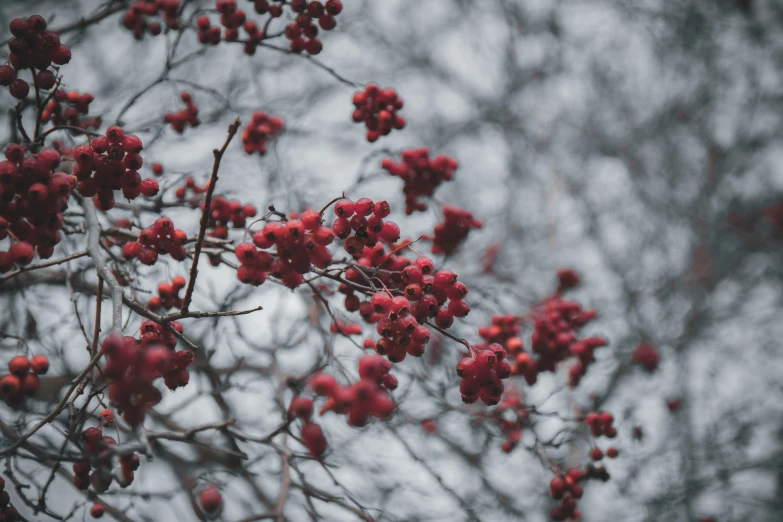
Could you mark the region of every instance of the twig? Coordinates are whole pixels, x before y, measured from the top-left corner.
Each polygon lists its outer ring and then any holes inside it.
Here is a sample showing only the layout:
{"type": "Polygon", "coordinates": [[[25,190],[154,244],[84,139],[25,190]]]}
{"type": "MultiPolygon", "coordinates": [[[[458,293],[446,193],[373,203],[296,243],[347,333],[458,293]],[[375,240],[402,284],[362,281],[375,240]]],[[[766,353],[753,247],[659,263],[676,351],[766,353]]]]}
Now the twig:
{"type": "Polygon", "coordinates": [[[30,265],[22,267],[1,277],[0,278],[0,284],[2,284],[6,281],[22,273],[27,272],[60,264],[89,255],[89,251],[85,250],[74,254],[58,259],[33,265],[30,265]]]}
{"type": "Polygon", "coordinates": [[[241,123],[240,119],[236,118],[234,122],[228,127],[228,134],[222,148],[213,150],[214,161],[212,172],[204,203],[204,209],[201,216],[200,227],[195,247],[194,255],[189,276],[189,281],[181,310],[183,314],[187,314],[191,302],[198,271],[198,263],[208,223],[212,197],[218,177],[219,166],[223,155],[229,144],[236,133],[241,123]]]}
{"type": "Polygon", "coordinates": [[[252,309],[236,311],[214,312],[193,312],[181,313],[183,312],[169,314],[165,316],[161,317],[161,321],[165,322],[183,319],[194,318],[201,318],[220,317],[246,315],[264,309],[260,306],[252,309]]]}
{"type": "Polygon", "coordinates": [[[345,192],[343,192],[342,195],[333,199],[324,206],[319,212],[322,216],[326,210],[333,204],[340,200],[348,198],[345,192]]]}

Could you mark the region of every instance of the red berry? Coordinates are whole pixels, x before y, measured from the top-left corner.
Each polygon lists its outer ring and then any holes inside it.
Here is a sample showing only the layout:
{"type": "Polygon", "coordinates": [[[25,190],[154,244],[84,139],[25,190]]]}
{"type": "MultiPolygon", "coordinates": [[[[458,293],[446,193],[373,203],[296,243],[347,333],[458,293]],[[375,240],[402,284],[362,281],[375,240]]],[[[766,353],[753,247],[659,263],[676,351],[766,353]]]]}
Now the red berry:
{"type": "Polygon", "coordinates": [[[123,255],[125,258],[132,259],[138,257],[142,249],[142,245],[136,241],[132,241],[124,244],[122,250],[123,255]]]}
{"type": "Polygon", "coordinates": [[[16,78],[16,72],[11,66],[6,64],[7,65],[0,65],[0,86],[9,86],[16,78]]]}
{"type": "Polygon", "coordinates": [[[215,485],[211,484],[199,492],[198,496],[199,504],[204,511],[211,514],[217,512],[221,506],[222,502],[221,494],[215,485]]]}
{"type": "Polygon", "coordinates": [[[327,444],[320,426],[313,423],[307,422],[302,426],[301,437],[303,443],[314,457],[320,457],[325,452],[327,444]]]}
{"type": "Polygon", "coordinates": [[[8,363],[8,368],[10,373],[19,377],[23,377],[29,372],[30,368],[30,361],[25,357],[20,355],[12,358],[8,363]]]}
{"type": "Polygon", "coordinates": [[[337,384],[335,378],[331,375],[320,373],[316,373],[309,379],[309,385],[318,396],[331,396],[337,388],[337,384]]]}
{"type": "Polygon", "coordinates": [[[313,408],[313,404],[311,400],[303,397],[294,397],[291,402],[289,408],[289,417],[297,417],[306,420],[311,416],[313,408]]]}
{"type": "Polygon", "coordinates": [[[393,243],[400,239],[400,231],[399,226],[392,222],[385,222],[382,227],[379,235],[382,241],[389,243],[393,243]]]}
{"type": "Polygon", "coordinates": [[[312,231],[317,229],[321,224],[322,219],[320,213],[314,210],[307,210],[300,216],[300,220],[306,229],[312,231]]]}
{"type": "Polygon", "coordinates": [[[64,45],[60,45],[56,51],[51,55],[51,58],[54,63],[58,65],[64,65],[70,62],[71,56],[71,51],[64,45]]]}
{"type": "Polygon", "coordinates": [[[372,306],[375,313],[387,313],[391,307],[392,301],[392,297],[384,292],[376,292],[372,297],[370,302],[372,306]]]}
{"type": "Polygon", "coordinates": [[[92,507],[91,506],[90,513],[93,518],[101,518],[104,514],[105,509],[103,505],[99,503],[95,503],[92,507]]]}
{"type": "Polygon", "coordinates": [[[0,381],[0,393],[5,397],[12,397],[18,395],[21,390],[21,381],[17,376],[13,375],[5,375],[0,381]]]}
{"type": "Polygon", "coordinates": [[[41,355],[36,355],[32,357],[30,362],[31,368],[33,372],[39,375],[46,374],[49,368],[49,364],[48,360],[45,356],[41,355]]]}
{"type": "Polygon", "coordinates": [[[142,196],[143,195],[146,197],[152,197],[159,193],[159,187],[158,182],[151,178],[147,178],[142,181],[140,187],[142,196]]]}
{"type": "Polygon", "coordinates": [[[25,241],[20,241],[11,246],[8,251],[15,263],[21,266],[28,265],[33,259],[35,252],[33,246],[29,243],[25,241]]]}
{"type": "Polygon", "coordinates": [[[434,264],[430,258],[422,256],[416,259],[413,264],[418,267],[421,271],[423,275],[429,275],[433,272],[434,268],[434,264]]]}
{"type": "Polygon", "coordinates": [[[38,391],[40,383],[40,379],[36,374],[32,373],[27,373],[22,380],[22,391],[28,396],[32,396],[38,391]]]}
{"type": "Polygon", "coordinates": [[[23,99],[28,95],[29,91],[29,84],[25,81],[21,79],[17,79],[12,81],[9,87],[9,91],[12,96],[18,99],[23,99]]]}
{"type": "Polygon", "coordinates": [[[334,209],[334,213],[338,216],[344,218],[349,218],[354,214],[355,210],[355,203],[348,199],[343,199],[335,203],[334,209]]]}

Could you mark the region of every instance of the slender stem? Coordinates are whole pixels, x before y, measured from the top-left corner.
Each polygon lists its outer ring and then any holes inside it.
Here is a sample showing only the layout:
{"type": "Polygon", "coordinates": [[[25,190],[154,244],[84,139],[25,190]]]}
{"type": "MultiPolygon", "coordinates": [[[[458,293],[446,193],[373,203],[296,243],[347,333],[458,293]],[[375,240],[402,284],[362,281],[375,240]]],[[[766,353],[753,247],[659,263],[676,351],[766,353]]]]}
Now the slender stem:
{"type": "Polygon", "coordinates": [[[181,310],[182,314],[187,314],[191,300],[198,272],[198,263],[206,231],[209,221],[209,216],[212,198],[218,177],[218,173],[222,157],[232,139],[237,132],[241,122],[237,117],[234,122],[228,127],[228,134],[222,148],[213,150],[214,161],[212,172],[204,203],[204,209],[201,216],[199,232],[195,246],[194,254],[189,276],[189,282],[183,302],[181,310]]]}
{"type": "Polygon", "coordinates": [[[322,216],[326,210],[332,205],[338,201],[348,198],[345,192],[343,192],[342,195],[333,199],[324,206],[319,212],[322,216]]]}
{"type": "Polygon", "coordinates": [[[110,270],[101,254],[101,250],[99,242],[100,236],[100,228],[97,216],[97,211],[91,198],[83,198],[82,205],[85,211],[85,221],[88,234],[88,245],[87,249],[92,260],[99,274],[110,289],[112,294],[113,309],[112,320],[112,328],[115,332],[120,333],[122,326],[122,305],[124,293],[112,271],[110,270]]]}
{"type": "Polygon", "coordinates": [[[235,316],[251,314],[251,313],[262,310],[261,306],[252,309],[236,311],[214,312],[200,312],[174,313],[161,317],[161,321],[165,322],[183,319],[194,318],[224,317],[231,316],[235,316]]]}
{"type": "Polygon", "coordinates": [[[33,265],[28,265],[20,268],[1,277],[0,278],[0,285],[6,281],[22,273],[27,272],[60,264],[89,255],[89,252],[85,250],[62,258],[46,262],[33,265]]]}
{"type": "Polygon", "coordinates": [[[33,82],[32,86],[35,93],[36,113],[35,125],[34,132],[33,141],[37,141],[40,129],[42,110],[40,99],[39,89],[37,85],[37,78],[35,68],[31,66],[30,68],[32,75],[33,82]]]}

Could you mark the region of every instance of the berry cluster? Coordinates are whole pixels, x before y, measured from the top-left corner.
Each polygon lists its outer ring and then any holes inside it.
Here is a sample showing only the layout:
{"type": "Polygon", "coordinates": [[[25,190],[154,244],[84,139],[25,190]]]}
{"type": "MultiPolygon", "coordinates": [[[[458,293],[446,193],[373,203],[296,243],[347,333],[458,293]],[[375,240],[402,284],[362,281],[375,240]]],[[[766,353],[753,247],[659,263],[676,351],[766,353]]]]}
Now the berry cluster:
{"type": "Polygon", "coordinates": [[[656,346],[652,344],[644,342],[640,342],[636,347],[631,354],[631,363],[639,365],[643,367],[645,371],[652,372],[657,369],[659,362],[659,355],[656,346]]]}
{"type": "MultiPolygon", "coordinates": [[[[357,427],[365,426],[373,416],[382,420],[388,418],[395,406],[387,391],[397,388],[397,379],[388,373],[392,365],[378,354],[362,357],[358,362],[359,380],[346,386],[340,386],[332,375],[320,373],[315,374],[310,378],[308,385],[316,395],[327,398],[318,414],[322,415],[330,410],[347,416],[347,424],[357,427]]],[[[300,418],[309,423],[313,406],[311,400],[298,397],[293,400],[289,409],[289,415],[300,418]]],[[[309,447],[314,456],[319,456],[323,451],[318,452],[309,447]]]]}
{"type": "MultiPolygon", "coordinates": [[[[271,254],[262,250],[258,250],[253,243],[243,242],[235,247],[235,254],[240,263],[237,273],[237,278],[241,283],[257,286],[263,285],[267,278],[267,273],[271,268],[272,264],[275,260],[271,254]]],[[[294,288],[301,283],[301,274],[298,278],[294,275],[288,277],[291,284],[295,284],[294,288]]],[[[308,261],[308,271],[309,269],[309,259],[308,261]]]]}
{"type": "MultiPolygon", "coordinates": [[[[594,461],[598,461],[604,458],[604,452],[598,447],[593,447],[590,452],[590,458],[594,461]]],[[[617,449],[613,447],[609,447],[606,451],[605,455],[609,458],[616,458],[619,453],[617,449]]]]}
{"type": "Polygon", "coordinates": [[[25,156],[25,151],[20,145],[12,144],[5,149],[6,161],[0,162],[0,240],[10,235],[16,242],[5,252],[0,251],[0,272],[5,272],[15,264],[22,266],[29,264],[33,259],[36,249],[40,258],[51,258],[54,248],[61,240],[60,230],[63,224],[61,212],[65,209],[74,184],[72,177],[64,173],[55,171],[60,163],[61,155],[53,149],[43,149],[37,154],[25,156]]]}
{"type": "Polygon", "coordinates": [[[221,32],[220,27],[211,25],[209,18],[205,15],[202,15],[197,18],[196,22],[197,30],[198,30],[197,35],[199,42],[203,44],[218,45],[221,41],[221,32]]]}
{"type": "Polygon", "coordinates": [[[259,14],[269,14],[273,18],[277,18],[283,15],[283,6],[280,4],[285,4],[285,0],[248,0],[254,2],[254,10],[259,14]]]}
{"type": "Polygon", "coordinates": [[[207,513],[211,515],[216,514],[222,506],[222,497],[217,487],[213,484],[209,484],[198,493],[198,501],[201,508],[207,513]]]}
{"type": "Polygon", "coordinates": [[[335,319],[330,326],[330,333],[340,333],[347,336],[354,335],[359,335],[362,333],[362,329],[359,324],[340,321],[339,319],[335,319]]]}
{"type": "MultiPolygon", "coordinates": [[[[296,396],[292,400],[289,406],[288,413],[290,419],[298,418],[304,420],[300,432],[300,437],[303,444],[308,450],[313,457],[318,458],[325,452],[327,446],[327,442],[319,425],[314,423],[310,420],[313,410],[313,401],[310,399],[296,396]]],[[[326,384],[336,388],[336,381],[330,376],[323,374],[315,374],[311,380],[311,384],[314,380],[318,382],[322,381],[326,384]]]]}
{"type": "Polygon", "coordinates": [[[244,52],[248,55],[256,54],[257,44],[263,40],[265,36],[263,32],[254,21],[248,20],[244,11],[238,9],[235,0],[218,0],[216,7],[221,14],[219,22],[225,29],[222,36],[220,27],[211,25],[209,18],[205,15],[199,16],[196,21],[199,42],[204,44],[217,45],[223,40],[233,43],[239,39],[239,29],[242,28],[247,33],[248,39],[244,44],[244,52]]]}
{"type": "Polygon", "coordinates": [[[4,65],[0,67],[0,85],[8,86],[10,94],[17,99],[24,99],[29,93],[30,87],[28,83],[17,76],[18,71],[29,68],[38,69],[38,73],[33,72],[37,87],[43,89],[51,89],[55,84],[55,75],[47,69],[53,63],[57,65],[67,64],[71,58],[71,52],[66,46],[61,44],[56,32],[46,31],[47,24],[44,18],[38,15],[33,15],[26,19],[18,18],[12,20],[9,27],[13,37],[8,43],[10,52],[10,66],[4,65]]]}
{"type": "Polygon", "coordinates": [[[481,228],[483,224],[480,220],[474,218],[470,212],[459,208],[448,205],[443,205],[442,209],[444,221],[434,226],[434,235],[432,238],[432,254],[439,254],[452,255],[457,249],[462,241],[466,239],[469,233],[472,228],[481,228]]]}
{"type": "Polygon", "coordinates": [[[592,435],[596,437],[605,436],[610,439],[616,437],[617,431],[613,425],[614,419],[610,413],[606,412],[590,412],[585,418],[585,422],[590,428],[592,435]]]}
{"type": "Polygon", "coordinates": [[[352,100],[355,108],[352,114],[353,121],[357,123],[364,122],[366,129],[366,139],[371,143],[377,141],[379,137],[389,135],[392,129],[403,129],[406,122],[397,112],[403,107],[403,101],[392,88],[380,89],[376,84],[369,84],[364,91],[355,92],[352,100]]]}
{"type": "Polygon", "coordinates": [[[397,163],[388,158],[382,160],[381,167],[391,175],[396,176],[402,179],[406,205],[405,212],[410,215],[415,211],[422,211],[426,210],[426,204],[419,201],[419,197],[431,197],[441,182],[451,180],[458,165],[456,160],[444,155],[438,155],[433,159],[429,159],[429,151],[425,146],[417,149],[407,149],[402,152],[401,162],[397,163]]]}
{"type": "Polygon", "coordinates": [[[568,470],[565,475],[559,474],[554,477],[550,482],[550,496],[554,499],[560,500],[560,505],[553,508],[550,513],[551,518],[556,521],[561,521],[570,520],[577,521],[582,518],[575,501],[583,496],[583,486],[579,483],[586,478],[584,472],[576,468],[568,470]]]}
{"type": "Polygon", "coordinates": [[[137,241],[130,241],[123,245],[122,252],[125,258],[132,259],[138,258],[141,263],[147,265],[153,265],[157,262],[159,254],[169,254],[174,260],[183,261],[187,255],[184,245],[186,238],[185,232],[174,228],[173,222],[168,217],[161,217],[155,221],[153,225],[142,230],[139,234],[137,241]]]}
{"type": "Polygon", "coordinates": [[[89,110],[89,105],[94,99],[92,95],[88,93],[81,94],[76,91],[66,91],[62,89],[57,89],[53,97],[47,104],[41,115],[41,121],[47,123],[51,121],[55,126],[69,126],[76,127],[87,130],[99,128],[102,121],[100,116],[89,117],[80,117],[80,115],[86,115],[89,110]]]}
{"type": "Polygon", "coordinates": [[[297,53],[306,52],[311,55],[318,55],[322,49],[322,43],[317,38],[319,25],[325,32],[336,28],[336,21],[334,17],[340,13],[343,7],[340,0],[327,0],[324,4],[317,0],[291,0],[291,9],[298,14],[294,23],[288,24],[285,28],[284,34],[290,42],[290,51],[297,53]],[[318,27],[311,21],[318,19],[318,27]]]}
{"type": "Polygon", "coordinates": [[[424,354],[424,347],[428,342],[430,337],[428,329],[418,323],[434,318],[437,327],[445,329],[452,325],[454,317],[465,317],[469,311],[469,306],[463,299],[467,293],[467,288],[457,280],[457,275],[447,270],[441,270],[432,275],[434,270],[432,261],[425,257],[420,257],[402,269],[401,280],[407,284],[402,291],[402,296],[392,296],[384,292],[375,292],[370,301],[370,316],[360,307],[360,312],[368,322],[377,323],[377,331],[382,337],[376,345],[376,350],[394,362],[401,362],[406,354],[418,357],[424,354]]]}
{"type": "Polygon", "coordinates": [[[173,278],[171,283],[162,282],[157,287],[158,296],[153,296],[147,303],[148,310],[157,311],[162,307],[166,309],[177,308],[181,308],[183,300],[178,294],[186,285],[185,277],[177,276],[173,278]]]}
{"type": "Polygon", "coordinates": [[[242,283],[258,285],[264,282],[267,271],[290,288],[297,288],[303,281],[302,275],[310,271],[311,264],[320,268],[325,268],[332,262],[332,257],[326,246],[333,241],[334,235],[329,228],[321,225],[322,219],[320,212],[308,210],[301,214],[291,213],[287,221],[268,221],[261,231],[255,232],[252,238],[253,243],[242,243],[235,248],[236,255],[241,264],[237,272],[237,277],[242,283]],[[263,250],[276,246],[277,258],[263,250]]]}
{"type": "Polygon", "coordinates": [[[491,344],[485,349],[471,349],[471,355],[460,360],[457,365],[457,374],[461,379],[459,388],[463,402],[467,404],[475,403],[479,399],[489,407],[499,403],[504,390],[503,379],[507,379],[511,374],[511,367],[506,359],[506,350],[498,344],[491,344]]]}
{"type": "MultiPolygon", "coordinates": [[[[532,351],[540,356],[535,360],[532,354],[525,352],[521,336],[521,322],[524,318],[508,314],[493,316],[490,326],[479,328],[478,334],[488,343],[499,343],[509,355],[513,375],[523,375],[529,385],[535,384],[539,372],[554,371],[557,364],[570,357],[576,357],[577,363],[571,368],[569,376],[571,385],[576,385],[594,359],[593,353],[596,348],[606,345],[606,340],[596,337],[591,337],[580,340],[575,337],[576,330],[595,317],[595,311],[583,311],[577,302],[563,300],[560,296],[561,292],[577,286],[579,282],[578,275],[570,270],[559,270],[557,290],[533,311],[534,331],[532,335],[532,351]]],[[[476,345],[482,348],[486,345],[476,345]]]]}
{"type": "Polygon", "coordinates": [[[559,269],[556,273],[558,281],[558,287],[557,285],[556,293],[560,294],[568,290],[576,287],[580,285],[581,281],[577,273],[570,269],[559,269]]]}
{"type": "Polygon", "coordinates": [[[532,385],[535,381],[535,373],[554,372],[558,364],[573,356],[577,362],[569,369],[569,383],[572,387],[577,385],[594,359],[594,350],[607,344],[606,340],[598,337],[591,337],[580,340],[576,338],[576,331],[595,318],[597,314],[594,310],[583,310],[578,302],[565,300],[556,293],[546,299],[534,313],[534,331],[531,339],[532,351],[540,357],[536,360],[518,355],[516,361],[519,366],[520,372],[524,374],[528,383],[532,385]]]}
{"type": "MultiPolygon", "coordinates": [[[[401,362],[407,355],[421,356],[429,339],[429,331],[418,323],[433,318],[438,328],[450,328],[454,318],[468,315],[469,307],[463,299],[467,293],[467,289],[453,272],[444,269],[435,273],[432,260],[422,256],[413,261],[396,254],[410,243],[406,240],[395,244],[399,237],[399,226],[389,221],[383,221],[391,212],[386,201],[373,202],[365,197],[356,201],[340,200],[334,209],[339,218],[333,223],[332,231],[339,238],[345,240],[344,249],[356,260],[353,266],[344,272],[347,283],[340,284],[339,291],[346,295],[344,303],[348,312],[358,311],[367,323],[374,324],[382,337],[375,345],[376,351],[393,362],[401,362]],[[362,302],[356,288],[366,287],[371,280],[380,282],[384,290],[372,292],[370,301],[362,302]],[[391,245],[388,254],[378,240],[391,245]]],[[[360,290],[367,295],[367,290],[360,290]]]]}
{"type": "MultiPolygon", "coordinates": [[[[126,422],[135,426],[143,421],[146,407],[156,404],[161,400],[161,392],[152,384],[155,379],[163,377],[165,385],[171,390],[187,385],[189,378],[188,368],[195,358],[190,350],[175,351],[176,345],[176,335],[153,321],[144,321],[141,326],[140,339],[127,336],[122,338],[116,334],[111,334],[102,342],[101,349],[107,360],[102,372],[110,383],[108,389],[109,399],[116,405],[126,422]]],[[[168,324],[177,332],[182,333],[182,326],[173,320],[168,324]]]]}
{"type": "MultiPolygon", "coordinates": [[[[520,317],[509,314],[491,316],[491,326],[486,326],[478,328],[478,334],[489,344],[493,343],[500,344],[507,352],[508,356],[514,356],[522,350],[523,346],[522,340],[519,336],[521,332],[520,321],[520,317]]],[[[512,364],[512,374],[516,374],[519,372],[513,371],[514,367],[512,364]]],[[[486,346],[480,345],[483,349],[486,346]]]]}
{"type": "Polygon", "coordinates": [[[159,35],[162,31],[162,26],[160,22],[156,21],[150,22],[145,18],[159,16],[168,29],[176,30],[180,28],[180,21],[178,17],[179,5],[179,0],[134,0],[123,16],[122,22],[125,27],[133,32],[134,38],[141,40],[146,32],[154,36],[159,35]]]}
{"type": "Polygon", "coordinates": [[[19,515],[16,509],[10,505],[10,496],[7,491],[4,490],[5,484],[5,480],[0,476],[0,520],[7,522],[15,522],[19,519],[19,515]]]}
{"type": "Polygon", "coordinates": [[[34,356],[30,359],[20,355],[12,358],[8,364],[9,375],[4,376],[0,381],[0,393],[4,402],[12,406],[20,404],[26,396],[30,397],[39,389],[39,379],[38,375],[44,374],[48,371],[49,363],[46,357],[42,355],[38,355],[34,356]]]}
{"type": "Polygon", "coordinates": [[[281,119],[276,117],[270,116],[263,112],[254,112],[251,117],[251,122],[242,130],[241,137],[243,144],[243,150],[248,154],[257,153],[262,156],[266,154],[267,150],[267,141],[273,138],[281,132],[283,128],[283,123],[281,119]]]}
{"type": "MultiPolygon", "coordinates": [[[[211,230],[206,235],[225,240],[228,236],[228,227],[229,223],[234,229],[243,229],[246,224],[246,220],[255,216],[257,212],[256,208],[252,205],[248,204],[244,205],[235,200],[229,200],[219,195],[213,197],[210,204],[208,226],[211,230]]],[[[206,202],[201,202],[199,207],[203,210],[206,202]]]]}
{"type": "MultiPolygon", "coordinates": [[[[175,195],[178,199],[182,199],[186,198],[189,191],[192,191],[196,195],[204,193],[208,190],[209,182],[202,187],[197,186],[193,177],[191,176],[187,176],[184,186],[178,187],[175,191],[175,195]]],[[[162,165],[160,169],[162,175],[162,165]]],[[[195,203],[194,206],[195,209],[195,203]]]]}
{"type": "Polygon", "coordinates": [[[131,200],[141,195],[151,197],[157,194],[159,190],[158,183],[152,178],[142,179],[138,172],[143,163],[140,153],[143,148],[141,140],[136,135],[126,135],[120,127],[113,126],[106,130],[106,135],[93,138],[90,143],[77,146],[73,150],[73,156],[76,163],[73,169],[73,173],[79,181],[76,189],[82,197],[95,197],[95,204],[101,210],[108,210],[114,207],[114,190],[122,190],[124,197],[131,200]]]}
{"type": "MultiPolygon", "coordinates": [[[[117,444],[113,437],[104,435],[102,428],[108,423],[104,421],[99,427],[89,427],[82,431],[81,438],[83,445],[82,459],[73,463],[72,468],[74,474],[73,483],[77,489],[87,491],[91,485],[97,493],[102,493],[108,490],[113,481],[111,453],[106,449],[117,444]]],[[[120,468],[119,485],[124,488],[128,487],[134,480],[134,473],[140,465],[140,459],[134,452],[122,453],[119,458],[120,468]]],[[[93,514],[94,518],[99,518],[103,513],[103,505],[97,504],[99,508],[92,507],[98,515],[93,514]]]]}
{"type": "Polygon", "coordinates": [[[163,117],[164,124],[170,124],[177,133],[182,134],[188,124],[192,127],[196,127],[201,124],[198,115],[198,107],[193,101],[190,93],[183,91],[180,95],[180,99],[185,103],[186,107],[174,113],[165,113],[163,117]]]}
{"type": "Polygon", "coordinates": [[[384,243],[393,243],[400,239],[400,228],[393,222],[383,220],[390,214],[390,207],[384,200],[376,203],[367,198],[361,198],[355,202],[348,199],[342,199],[335,204],[334,211],[337,217],[332,225],[332,231],[336,237],[344,241],[343,249],[354,258],[358,258],[363,255],[365,247],[373,247],[380,241],[384,243]]]}

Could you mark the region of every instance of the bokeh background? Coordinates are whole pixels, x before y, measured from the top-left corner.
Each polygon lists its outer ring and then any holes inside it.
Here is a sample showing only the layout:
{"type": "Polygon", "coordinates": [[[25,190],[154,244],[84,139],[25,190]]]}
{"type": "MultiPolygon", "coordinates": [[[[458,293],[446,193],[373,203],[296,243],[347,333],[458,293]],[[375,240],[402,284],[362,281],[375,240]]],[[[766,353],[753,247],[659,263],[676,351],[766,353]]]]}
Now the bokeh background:
{"type": "MultiPolygon", "coordinates": [[[[192,31],[136,39],[120,24],[124,2],[4,0],[0,3],[1,40],[12,17],[40,13],[56,28],[116,7],[117,13],[63,37],[74,57],[62,70],[64,87],[95,95],[89,114],[102,115],[104,127],[117,121],[143,138],[145,163],[162,162],[166,171],[161,183],[170,196],[188,174],[205,183],[229,122],[260,110],[283,118],[286,128],[265,157],[248,156],[233,142],[223,160],[217,192],[264,209],[270,204],[283,211],[318,208],[339,194],[389,200],[404,236],[414,239],[440,221],[440,203],[459,205],[484,222],[451,258],[435,260],[457,272],[470,289],[471,315],[454,326],[454,334],[478,343],[477,329],[499,313],[522,314],[555,289],[555,269],[573,267],[584,281],[573,297],[600,314],[589,330],[610,340],[577,388],[565,390],[565,371],[541,379],[534,387],[516,383],[528,403],[559,415],[536,419],[535,434],[547,440],[569,425],[568,418],[596,403],[617,418],[619,458],[607,463],[612,480],[588,483],[580,507],[585,522],[695,521],[710,515],[720,522],[779,521],[783,515],[783,430],[781,337],[783,333],[783,148],[783,3],[776,0],[387,0],[345,0],[337,28],[324,36],[324,51],[314,59],[261,47],[250,57],[237,45],[201,46],[192,31]],[[380,169],[380,159],[420,145],[459,161],[455,179],[439,188],[426,213],[405,217],[400,182],[380,169]],[[352,93],[369,82],[394,87],[404,100],[405,129],[370,145],[350,118],[352,93]],[[199,104],[202,124],[179,135],[163,125],[162,113],[179,109],[183,89],[199,104]],[[631,352],[642,340],[658,347],[661,365],[651,374],[629,363],[631,352]],[[493,275],[482,271],[481,255],[498,247],[493,275]]],[[[390,421],[356,430],[335,415],[323,417],[329,447],[327,468],[307,459],[296,460],[293,482],[329,492],[380,521],[548,521],[548,471],[529,431],[511,454],[501,452],[499,432],[460,403],[454,366],[461,346],[444,338],[422,358],[397,365],[399,410],[390,421]],[[433,419],[438,433],[427,434],[419,422],[433,419]]],[[[356,346],[328,332],[329,317],[317,311],[308,291],[238,285],[230,267],[202,268],[193,308],[211,310],[265,307],[251,316],[186,322],[186,333],[202,348],[189,387],[165,395],[145,424],[150,431],[179,430],[233,417],[240,431],[260,438],[280,425],[291,393],[285,379],[311,371],[329,349],[348,376],[355,373],[356,346]]],[[[240,443],[248,459],[194,445],[157,440],[153,461],[143,461],[133,486],[101,495],[131,520],[198,520],[204,517],[191,506],[192,492],[207,481],[219,484],[224,496],[223,521],[239,521],[268,511],[280,489],[280,449],[266,444],[240,443]]],[[[34,352],[50,356],[49,400],[30,401],[26,412],[0,406],[2,423],[23,430],[49,411],[62,387],[89,359],[76,315],[91,327],[96,275],[82,259],[0,285],[0,332],[23,337],[34,352]]],[[[26,520],[58,520],[19,501],[20,492],[36,500],[51,471],[27,455],[5,458],[0,474],[13,473],[31,488],[9,493],[26,520]]],[[[313,507],[323,521],[359,519],[340,505],[310,498],[293,486],[284,509],[288,521],[311,520],[313,507]]],[[[91,503],[59,476],[48,488],[46,508],[62,520],[82,520],[91,503]]],[[[162,279],[187,274],[180,264],[135,268],[133,292],[142,302],[162,279]]],[[[553,462],[584,463],[590,445],[572,429],[544,452],[553,462]]],[[[57,452],[68,428],[66,418],[43,428],[34,441],[57,452]]],[[[13,99],[0,91],[0,144],[11,139],[13,99]]],[[[198,211],[175,208],[168,215],[189,233],[196,232],[198,211]]],[[[83,249],[84,236],[75,232],[57,248],[62,255],[83,249]]],[[[2,363],[19,351],[18,340],[0,339],[2,363]]],[[[235,442],[207,432],[206,443],[230,449],[235,442]]],[[[191,1],[185,13],[214,8],[214,2],[191,1]]],[[[295,440],[277,441],[299,455],[304,450],[295,440]]],[[[138,327],[139,317],[130,316],[126,332],[138,327]]],[[[252,3],[239,0],[240,8],[252,14],[252,3]]]]}

